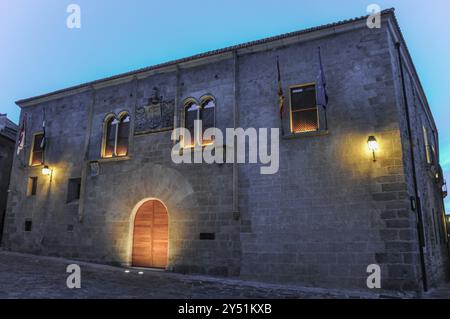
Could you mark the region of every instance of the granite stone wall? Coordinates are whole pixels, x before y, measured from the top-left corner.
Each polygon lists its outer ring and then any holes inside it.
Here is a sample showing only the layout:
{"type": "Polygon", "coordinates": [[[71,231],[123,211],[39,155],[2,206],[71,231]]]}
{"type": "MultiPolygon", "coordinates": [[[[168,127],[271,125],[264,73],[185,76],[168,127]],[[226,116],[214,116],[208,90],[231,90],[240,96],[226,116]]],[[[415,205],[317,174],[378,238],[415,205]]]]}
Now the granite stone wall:
{"type": "Polygon", "coordinates": [[[13,160],[14,152],[14,142],[8,138],[0,135],[0,237],[3,229],[3,221],[5,216],[10,178],[12,164],[13,160]]]}
{"type": "MultiPolygon", "coordinates": [[[[52,177],[40,175],[41,167],[31,168],[26,165],[31,141],[27,139],[27,151],[22,158],[15,156],[3,247],[10,250],[69,257],[106,263],[130,265],[133,213],[145,199],[160,199],[169,211],[169,270],[186,273],[196,273],[316,286],[366,289],[367,265],[380,264],[382,272],[382,288],[396,290],[417,290],[421,287],[416,214],[410,210],[411,182],[403,113],[399,96],[398,72],[389,31],[385,25],[381,29],[356,28],[348,32],[331,34],[319,39],[288,44],[257,52],[242,52],[236,56],[226,55],[214,62],[189,66],[107,87],[97,87],[58,99],[23,108],[21,113],[28,118],[28,136],[40,130],[44,107],[47,120],[48,147],[45,160],[53,169],[52,177]],[[287,97],[290,86],[314,82],[318,71],[317,46],[320,46],[328,85],[329,104],[326,112],[328,127],[315,134],[290,135],[289,104],[283,120],[285,135],[280,138],[280,169],[275,175],[260,175],[260,164],[238,164],[237,172],[238,213],[233,208],[233,164],[174,164],[170,157],[173,144],[170,130],[131,136],[129,155],[121,159],[101,159],[102,133],[105,117],[112,113],[129,112],[133,128],[137,109],[147,104],[156,87],[163,99],[175,102],[176,126],[182,125],[184,99],[212,95],[216,100],[216,128],[233,128],[235,118],[237,126],[258,128],[279,127],[276,58],[279,57],[284,91],[287,97]],[[82,178],[81,197],[78,202],[67,203],[68,178],[82,178]],[[380,145],[375,162],[367,148],[367,138],[375,135],[380,145]],[[38,176],[37,196],[26,196],[27,179],[32,176],[38,176]],[[199,233],[215,233],[215,240],[200,240],[199,233]],[[33,220],[32,232],[24,232],[24,220],[33,220]],[[100,168],[97,175],[93,168],[93,163],[100,168]]],[[[431,235],[427,235],[427,255],[432,285],[444,278],[446,256],[431,235]]],[[[422,204],[428,217],[432,208],[441,209],[437,192],[421,172],[422,204]]],[[[431,224],[424,225],[429,233],[431,224]]]]}
{"type": "MultiPolygon", "coordinates": [[[[413,222],[416,229],[411,232],[410,238],[419,238],[419,229],[423,229],[424,245],[423,249],[426,280],[430,288],[449,279],[450,271],[450,264],[444,220],[445,213],[442,195],[442,186],[436,176],[435,169],[439,163],[439,154],[438,131],[434,122],[432,115],[418,89],[419,82],[402,56],[407,106],[405,106],[405,102],[399,63],[399,55],[393,38],[390,33],[388,39],[391,53],[391,57],[394,73],[394,85],[396,93],[398,118],[400,122],[403,159],[403,165],[408,197],[415,196],[413,170],[415,170],[423,227],[419,226],[418,210],[411,208],[411,201],[409,197],[405,205],[406,213],[413,222]],[[426,146],[424,135],[424,127],[427,132],[429,146],[434,145],[437,156],[433,164],[427,163],[426,146]],[[407,116],[404,108],[408,107],[412,139],[413,142],[409,142],[407,116]],[[413,168],[411,154],[411,145],[412,143],[415,164],[413,168]]],[[[418,242],[411,251],[420,259],[418,242]]],[[[416,270],[422,282],[422,268],[417,265],[416,270]]],[[[404,53],[407,47],[403,46],[399,49],[404,53]]],[[[399,239],[407,241],[408,237],[404,237],[399,239]]],[[[430,147],[430,157],[432,152],[430,147]]]]}

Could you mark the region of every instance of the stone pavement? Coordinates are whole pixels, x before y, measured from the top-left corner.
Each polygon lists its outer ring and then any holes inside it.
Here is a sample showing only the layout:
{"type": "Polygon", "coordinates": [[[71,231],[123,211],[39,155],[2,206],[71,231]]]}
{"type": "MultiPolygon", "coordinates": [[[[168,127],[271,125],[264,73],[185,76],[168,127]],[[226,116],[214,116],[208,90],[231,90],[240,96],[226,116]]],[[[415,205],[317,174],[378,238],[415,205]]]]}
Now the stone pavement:
{"type": "MultiPolygon", "coordinates": [[[[154,270],[142,269],[129,269],[128,274],[125,268],[94,264],[51,257],[45,257],[0,251],[0,298],[146,298],[202,299],[217,298],[290,298],[294,299],[329,298],[381,298],[376,294],[368,294],[367,292],[345,291],[259,283],[240,280],[178,274],[154,270]],[[75,263],[81,266],[81,289],[69,289],[66,285],[67,275],[66,266],[75,263]]],[[[441,297],[450,291],[450,286],[448,290],[437,291],[428,297],[441,297]]]]}
{"type": "Polygon", "coordinates": [[[448,283],[438,288],[430,289],[430,291],[424,294],[423,297],[423,298],[432,299],[450,299],[450,283],[448,283]]]}

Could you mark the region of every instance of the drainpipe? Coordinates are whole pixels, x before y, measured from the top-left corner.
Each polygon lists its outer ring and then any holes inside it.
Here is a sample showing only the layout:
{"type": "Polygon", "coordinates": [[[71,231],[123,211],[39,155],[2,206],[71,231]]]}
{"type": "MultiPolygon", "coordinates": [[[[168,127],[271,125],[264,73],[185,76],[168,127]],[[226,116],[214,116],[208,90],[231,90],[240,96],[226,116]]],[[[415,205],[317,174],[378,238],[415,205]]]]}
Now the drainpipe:
{"type": "MultiPolygon", "coordinates": [[[[233,218],[238,221],[240,217],[239,206],[239,191],[238,186],[239,188],[239,174],[237,161],[236,154],[234,154],[233,169],[233,218]]],[[[235,131],[238,126],[239,120],[239,116],[238,93],[238,59],[237,52],[236,49],[233,53],[234,57],[234,101],[233,120],[233,124],[235,131]]],[[[236,146],[236,136],[234,142],[234,146],[236,146]]]]}
{"type": "MultiPolygon", "coordinates": [[[[6,216],[7,212],[6,209],[4,209],[2,217],[0,221],[0,248],[2,243],[3,237],[4,224],[6,220],[6,216]]],[[[8,194],[9,196],[9,191],[8,194]]],[[[446,233],[447,235],[447,232],[446,233]]]]}
{"type": "MultiPolygon", "coordinates": [[[[180,69],[179,65],[176,65],[176,89],[175,98],[174,113],[173,124],[174,132],[178,127],[178,108],[180,96],[180,69]]],[[[173,140],[173,144],[174,146],[177,142],[177,140],[173,140]]]]}
{"type": "Polygon", "coordinates": [[[78,215],[79,223],[83,223],[84,215],[84,211],[85,201],[87,172],[89,164],[89,160],[88,156],[89,152],[89,147],[92,128],[93,109],[95,104],[96,94],[95,88],[92,85],[91,90],[91,100],[89,105],[85,138],[83,149],[84,156],[83,161],[81,176],[80,198],[79,199],[78,215]]]}
{"type": "Polygon", "coordinates": [[[406,116],[407,125],[408,137],[410,148],[410,154],[412,166],[412,172],[414,189],[414,193],[418,220],[417,225],[419,245],[420,259],[421,268],[423,284],[423,290],[426,292],[428,289],[426,269],[424,252],[424,248],[425,244],[424,240],[423,221],[421,205],[419,194],[417,179],[415,160],[414,148],[410,118],[408,102],[406,91],[406,87],[404,74],[403,67],[403,63],[401,55],[401,46],[400,42],[397,42],[396,45],[398,56],[401,76],[403,96],[406,116]]]}

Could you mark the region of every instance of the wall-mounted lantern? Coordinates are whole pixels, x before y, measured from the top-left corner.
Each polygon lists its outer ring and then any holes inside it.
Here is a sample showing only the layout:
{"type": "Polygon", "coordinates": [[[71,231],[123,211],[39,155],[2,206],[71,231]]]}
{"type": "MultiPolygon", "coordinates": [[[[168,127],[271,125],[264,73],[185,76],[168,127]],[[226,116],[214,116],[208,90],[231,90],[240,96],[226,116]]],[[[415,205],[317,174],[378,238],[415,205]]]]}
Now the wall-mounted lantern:
{"type": "Polygon", "coordinates": [[[373,161],[376,162],[376,158],[375,153],[379,148],[379,145],[375,137],[376,136],[369,136],[368,141],[367,140],[369,150],[373,153],[373,161]]]}
{"type": "Polygon", "coordinates": [[[49,165],[45,165],[42,169],[42,174],[46,176],[47,176],[51,175],[52,171],[48,166],[49,165]]]}

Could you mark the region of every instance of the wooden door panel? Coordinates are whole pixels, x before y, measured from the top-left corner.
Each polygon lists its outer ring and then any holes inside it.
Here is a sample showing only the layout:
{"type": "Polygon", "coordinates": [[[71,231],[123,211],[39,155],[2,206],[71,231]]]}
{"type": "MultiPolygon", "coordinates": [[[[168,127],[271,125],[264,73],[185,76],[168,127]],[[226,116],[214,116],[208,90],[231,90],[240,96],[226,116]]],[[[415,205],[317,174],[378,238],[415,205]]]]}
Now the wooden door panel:
{"type": "Polygon", "coordinates": [[[132,262],[133,266],[167,268],[168,242],[168,218],[167,211],[164,205],[158,201],[152,200],[144,203],[138,210],[135,217],[134,225],[133,242],[132,262]]]}

